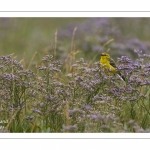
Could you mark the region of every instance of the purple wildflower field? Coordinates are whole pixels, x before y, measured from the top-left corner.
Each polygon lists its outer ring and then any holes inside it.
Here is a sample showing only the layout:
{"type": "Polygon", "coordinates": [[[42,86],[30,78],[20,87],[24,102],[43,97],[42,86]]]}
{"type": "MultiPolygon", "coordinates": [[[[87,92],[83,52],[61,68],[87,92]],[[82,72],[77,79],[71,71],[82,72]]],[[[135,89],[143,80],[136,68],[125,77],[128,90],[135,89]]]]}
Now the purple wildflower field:
{"type": "MultiPolygon", "coordinates": [[[[15,57],[18,54],[0,55],[0,132],[7,133],[7,132],[14,133],[33,133],[37,132],[41,133],[45,132],[62,133],[127,133],[145,133],[150,132],[150,77],[150,55],[148,54],[150,46],[145,40],[141,40],[137,38],[130,38],[123,36],[122,30],[114,25],[115,21],[108,18],[90,18],[84,20],[75,27],[73,22],[62,28],[55,34],[54,41],[48,48],[45,55],[43,51],[41,59],[36,59],[25,65],[25,61],[15,57]],[[123,81],[116,75],[109,74],[103,70],[99,62],[101,52],[107,51],[116,61],[117,69],[125,76],[125,81],[123,81]]],[[[9,23],[7,22],[2,22],[7,24],[6,25],[5,29],[9,23]]],[[[1,29],[3,24],[2,23],[0,29],[1,29]]],[[[39,57],[41,50],[38,54],[39,57]]]]}

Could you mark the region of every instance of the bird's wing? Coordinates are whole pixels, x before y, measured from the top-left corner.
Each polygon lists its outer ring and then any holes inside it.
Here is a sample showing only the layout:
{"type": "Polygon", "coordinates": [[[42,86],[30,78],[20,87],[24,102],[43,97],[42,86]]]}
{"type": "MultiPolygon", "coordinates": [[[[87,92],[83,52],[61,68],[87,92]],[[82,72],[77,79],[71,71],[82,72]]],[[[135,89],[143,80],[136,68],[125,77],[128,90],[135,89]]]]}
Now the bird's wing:
{"type": "Polygon", "coordinates": [[[109,62],[111,66],[113,66],[116,70],[119,76],[125,81],[125,77],[119,72],[117,67],[113,59],[109,58],[109,62]]]}
{"type": "Polygon", "coordinates": [[[113,59],[111,58],[109,58],[109,61],[110,65],[117,69],[116,65],[113,59]]]}

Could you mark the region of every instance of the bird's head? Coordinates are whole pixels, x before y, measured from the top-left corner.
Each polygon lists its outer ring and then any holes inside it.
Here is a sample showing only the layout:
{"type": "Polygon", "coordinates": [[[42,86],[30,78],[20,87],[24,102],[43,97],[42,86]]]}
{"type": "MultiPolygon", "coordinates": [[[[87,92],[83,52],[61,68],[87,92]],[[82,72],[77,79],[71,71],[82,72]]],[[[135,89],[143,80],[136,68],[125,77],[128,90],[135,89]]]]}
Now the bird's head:
{"type": "Polygon", "coordinates": [[[104,52],[105,53],[101,53],[101,57],[103,57],[104,59],[104,57],[108,59],[110,58],[110,55],[109,54],[104,52]]]}

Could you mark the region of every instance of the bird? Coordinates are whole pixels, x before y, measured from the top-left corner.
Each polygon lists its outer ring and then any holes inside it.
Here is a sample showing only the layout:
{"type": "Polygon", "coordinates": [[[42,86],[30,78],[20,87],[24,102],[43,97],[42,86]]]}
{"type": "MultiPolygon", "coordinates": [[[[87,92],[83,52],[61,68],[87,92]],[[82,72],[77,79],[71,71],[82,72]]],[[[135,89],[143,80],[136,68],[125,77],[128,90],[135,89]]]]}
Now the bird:
{"type": "Polygon", "coordinates": [[[109,71],[110,72],[114,74],[117,74],[121,79],[122,80],[126,81],[125,80],[125,77],[120,73],[116,65],[114,60],[112,59],[108,53],[103,52],[102,54],[101,52],[100,63],[104,69],[109,71]]]}

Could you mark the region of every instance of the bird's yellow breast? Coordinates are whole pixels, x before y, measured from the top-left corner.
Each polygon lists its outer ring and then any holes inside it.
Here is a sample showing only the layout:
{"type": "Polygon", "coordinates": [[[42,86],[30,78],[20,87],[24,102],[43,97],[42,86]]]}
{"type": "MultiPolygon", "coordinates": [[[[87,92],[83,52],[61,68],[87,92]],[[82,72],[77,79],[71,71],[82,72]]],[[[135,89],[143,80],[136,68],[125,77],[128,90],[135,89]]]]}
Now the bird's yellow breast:
{"type": "Polygon", "coordinates": [[[110,64],[109,60],[104,56],[102,58],[101,56],[100,62],[103,66],[103,68],[108,69],[110,72],[115,73],[116,73],[116,69],[111,65],[110,64]]]}

